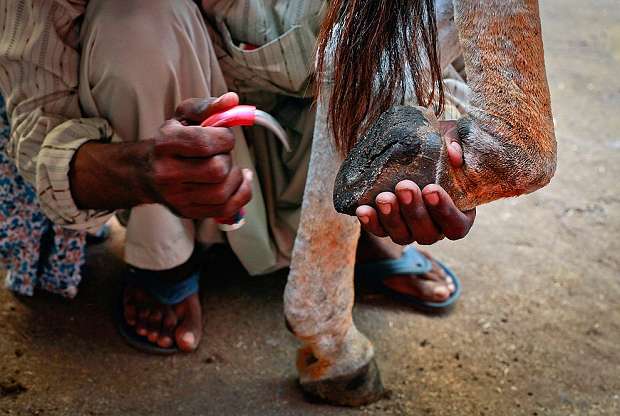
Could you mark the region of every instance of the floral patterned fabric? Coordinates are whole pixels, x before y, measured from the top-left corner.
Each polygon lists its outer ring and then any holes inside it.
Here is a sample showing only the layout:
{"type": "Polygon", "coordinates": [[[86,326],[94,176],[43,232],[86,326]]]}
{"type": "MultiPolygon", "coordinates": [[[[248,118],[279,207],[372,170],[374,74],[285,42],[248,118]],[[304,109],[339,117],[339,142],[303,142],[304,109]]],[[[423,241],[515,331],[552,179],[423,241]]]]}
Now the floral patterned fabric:
{"type": "Polygon", "coordinates": [[[0,98],[0,268],[7,270],[6,287],[18,294],[32,296],[35,288],[40,288],[72,299],[77,293],[77,287],[81,279],[81,269],[85,260],[85,233],[68,230],[54,224],[41,213],[37,200],[37,195],[33,187],[22,178],[11,160],[6,156],[5,149],[8,140],[10,129],[6,114],[4,99],[0,98]]]}

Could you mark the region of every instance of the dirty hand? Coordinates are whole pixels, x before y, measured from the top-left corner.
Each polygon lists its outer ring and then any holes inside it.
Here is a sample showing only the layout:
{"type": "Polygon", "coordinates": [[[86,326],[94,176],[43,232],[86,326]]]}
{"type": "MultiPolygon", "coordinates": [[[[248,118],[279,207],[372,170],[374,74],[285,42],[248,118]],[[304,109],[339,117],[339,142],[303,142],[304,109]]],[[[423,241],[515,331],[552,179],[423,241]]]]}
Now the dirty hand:
{"type": "Polygon", "coordinates": [[[153,196],[153,202],[161,203],[167,206],[178,215],[185,218],[198,219],[209,217],[230,217],[250,201],[252,193],[251,188],[252,172],[233,165],[230,153],[234,146],[234,136],[228,128],[202,127],[196,125],[212,114],[223,111],[238,105],[238,96],[231,92],[218,98],[185,100],[177,109],[175,118],[166,122],[161,128],[161,137],[153,139],[149,157],[151,164],[147,180],[153,196]]]}
{"type": "MultiPolygon", "coordinates": [[[[395,188],[395,192],[384,192],[379,194],[375,201],[377,209],[367,205],[359,206],[355,212],[364,230],[379,237],[389,236],[395,243],[404,245],[416,242],[423,245],[430,245],[446,237],[452,240],[461,239],[467,235],[474,221],[476,214],[476,209],[465,212],[460,211],[455,205],[451,198],[441,186],[434,184],[428,185],[421,190],[415,182],[409,180],[405,180],[398,183],[395,188]]],[[[456,138],[456,123],[451,122],[440,122],[440,127],[446,143],[450,164],[455,167],[460,167],[463,163],[462,149],[456,138]]]]}

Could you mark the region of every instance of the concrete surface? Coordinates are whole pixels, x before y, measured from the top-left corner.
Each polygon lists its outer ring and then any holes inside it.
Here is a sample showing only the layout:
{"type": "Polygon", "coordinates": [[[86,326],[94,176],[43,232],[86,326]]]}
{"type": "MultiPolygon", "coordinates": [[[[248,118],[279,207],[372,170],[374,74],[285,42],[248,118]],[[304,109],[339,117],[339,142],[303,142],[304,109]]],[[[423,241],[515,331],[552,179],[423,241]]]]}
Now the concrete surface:
{"type": "Polygon", "coordinates": [[[91,250],[88,262],[89,274],[76,301],[70,303],[47,295],[21,301],[0,290],[0,414],[49,415],[479,415],[620,415],[620,136],[620,9],[617,0],[545,0],[541,4],[549,80],[552,92],[559,145],[559,170],[550,187],[525,198],[500,202],[480,209],[476,225],[468,239],[458,243],[442,242],[431,250],[459,273],[466,287],[461,301],[449,317],[427,317],[376,294],[360,294],[354,316],[359,327],[374,340],[385,384],[392,390],[391,398],[358,411],[306,403],[295,384],[294,359],[296,342],[284,329],[281,299],[286,274],[249,279],[225,250],[211,251],[205,286],[206,338],[196,354],[163,358],[143,355],[125,346],[116,333],[110,317],[117,294],[122,232],[117,230],[108,246],[91,250]]]}

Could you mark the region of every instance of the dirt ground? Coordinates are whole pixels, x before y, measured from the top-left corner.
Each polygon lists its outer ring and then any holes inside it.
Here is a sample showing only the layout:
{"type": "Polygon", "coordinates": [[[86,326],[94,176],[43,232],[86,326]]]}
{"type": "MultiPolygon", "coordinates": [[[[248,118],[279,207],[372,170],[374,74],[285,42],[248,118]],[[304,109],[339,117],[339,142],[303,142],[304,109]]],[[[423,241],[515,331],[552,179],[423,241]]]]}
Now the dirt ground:
{"type": "Polygon", "coordinates": [[[620,415],[620,141],[620,9],[616,0],[544,0],[541,5],[548,71],[559,144],[559,170],[551,185],[531,196],[496,203],[480,208],[476,225],[468,238],[458,243],[442,242],[431,250],[459,273],[465,285],[463,297],[452,314],[442,317],[424,316],[381,296],[367,293],[359,295],[355,313],[356,324],[375,342],[384,382],[392,392],[390,398],[362,409],[346,409],[307,403],[295,384],[294,358],[296,342],[284,327],[281,299],[286,273],[250,279],[225,250],[211,250],[205,278],[205,339],[197,354],[163,358],[144,355],[126,346],[116,334],[111,317],[118,290],[123,232],[118,226],[107,245],[90,250],[87,277],[76,300],[71,302],[44,295],[21,300],[0,289],[0,414],[39,415],[563,415],[620,415]]]}

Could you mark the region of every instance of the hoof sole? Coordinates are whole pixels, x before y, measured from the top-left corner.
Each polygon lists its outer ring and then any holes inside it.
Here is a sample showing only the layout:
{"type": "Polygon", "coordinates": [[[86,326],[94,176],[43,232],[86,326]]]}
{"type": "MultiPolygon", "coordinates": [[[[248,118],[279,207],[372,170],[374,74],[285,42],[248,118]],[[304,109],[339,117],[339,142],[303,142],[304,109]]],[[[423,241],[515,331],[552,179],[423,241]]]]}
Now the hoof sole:
{"type": "Polygon", "coordinates": [[[442,139],[432,123],[418,107],[396,106],[384,113],[355,145],[342,164],[335,182],[333,199],[335,208],[338,212],[354,216],[356,208],[361,205],[373,205],[378,194],[385,191],[393,192],[397,183],[405,179],[413,180],[421,188],[435,181],[437,165],[439,160],[442,146],[442,139]]]}
{"type": "Polygon", "coordinates": [[[382,383],[379,370],[374,358],[370,362],[352,374],[345,375],[330,379],[307,383],[300,383],[303,390],[310,398],[331,404],[341,406],[357,407],[369,404],[378,401],[386,396],[386,392],[382,383]]]}

